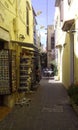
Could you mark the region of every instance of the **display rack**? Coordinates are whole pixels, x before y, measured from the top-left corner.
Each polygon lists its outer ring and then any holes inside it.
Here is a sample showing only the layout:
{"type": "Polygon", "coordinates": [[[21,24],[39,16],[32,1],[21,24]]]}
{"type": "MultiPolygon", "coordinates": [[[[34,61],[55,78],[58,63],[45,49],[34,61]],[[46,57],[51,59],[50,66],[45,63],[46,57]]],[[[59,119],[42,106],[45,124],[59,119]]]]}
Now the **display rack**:
{"type": "Polygon", "coordinates": [[[11,68],[12,74],[12,92],[15,92],[17,88],[16,87],[16,51],[12,51],[11,54],[12,52],[11,57],[11,67],[12,69],[11,68]]]}
{"type": "Polygon", "coordinates": [[[20,57],[20,85],[19,90],[29,90],[31,85],[31,62],[30,58],[24,55],[20,57]]]}
{"type": "Polygon", "coordinates": [[[36,80],[36,67],[35,58],[33,56],[31,61],[32,63],[32,74],[31,79],[32,79],[31,83],[32,81],[31,85],[31,89],[33,89],[34,84],[35,86],[36,80]]]}

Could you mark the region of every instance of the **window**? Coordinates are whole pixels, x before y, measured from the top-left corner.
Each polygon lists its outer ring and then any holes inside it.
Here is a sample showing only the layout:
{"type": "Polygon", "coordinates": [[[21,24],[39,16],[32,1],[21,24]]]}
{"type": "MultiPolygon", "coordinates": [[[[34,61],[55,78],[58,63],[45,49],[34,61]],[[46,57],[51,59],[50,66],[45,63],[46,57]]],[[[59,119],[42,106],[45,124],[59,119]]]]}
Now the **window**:
{"type": "Polygon", "coordinates": [[[26,32],[28,36],[29,34],[29,11],[27,7],[26,10],[26,15],[27,13],[26,22],[26,32]]]}
{"type": "Polygon", "coordinates": [[[54,49],[54,37],[51,37],[51,49],[54,49]]]}
{"type": "Polygon", "coordinates": [[[29,34],[29,5],[27,1],[26,3],[26,32],[28,36],[29,34]]]}

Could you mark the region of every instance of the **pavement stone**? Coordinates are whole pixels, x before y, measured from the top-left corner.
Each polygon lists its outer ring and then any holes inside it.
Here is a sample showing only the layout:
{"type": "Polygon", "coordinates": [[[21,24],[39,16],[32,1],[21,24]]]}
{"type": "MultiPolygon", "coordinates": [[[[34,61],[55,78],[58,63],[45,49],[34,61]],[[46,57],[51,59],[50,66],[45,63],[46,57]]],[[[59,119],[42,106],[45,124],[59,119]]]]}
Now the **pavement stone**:
{"type": "Polygon", "coordinates": [[[29,102],[29,105],[25,104],[21,106],[22,105],[15,105],[11,112],[5,118],[5,119],[0,122],[0,130],[78,130],[78,117],[73,109],[70,104],[69,99],[67,92],[65,88],[62,84],[62,83],[54,81],[53,79],[49,78],[45,78],[40,81],[40,85],[36,91],[28,96],[27,98],[31,98],[31,102],[29,102]]]}

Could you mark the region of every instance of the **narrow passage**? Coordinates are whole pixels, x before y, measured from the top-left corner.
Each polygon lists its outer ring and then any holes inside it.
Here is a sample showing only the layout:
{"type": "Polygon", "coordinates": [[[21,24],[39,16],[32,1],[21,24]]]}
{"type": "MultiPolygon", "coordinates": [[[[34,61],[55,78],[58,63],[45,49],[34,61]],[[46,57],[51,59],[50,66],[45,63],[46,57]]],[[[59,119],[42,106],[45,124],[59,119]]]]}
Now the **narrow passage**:
{"type": "Polygon", "coordinates": [[[23,106],[16,105],[13,109],[11,113],[9,113],[9,114],[4,120],[0,122],[0,130],[78,130],[78,117],[72,108],[69,102],[69,98],[67,94],[66,90],[62,84],[58,82],[56,82],[52,79],[49,79],[43,78],[40,83],[40,85],[37,90],[31,94],[27,96],[31,99],[31,101],[28,106],[24,104],[23,106]]]}

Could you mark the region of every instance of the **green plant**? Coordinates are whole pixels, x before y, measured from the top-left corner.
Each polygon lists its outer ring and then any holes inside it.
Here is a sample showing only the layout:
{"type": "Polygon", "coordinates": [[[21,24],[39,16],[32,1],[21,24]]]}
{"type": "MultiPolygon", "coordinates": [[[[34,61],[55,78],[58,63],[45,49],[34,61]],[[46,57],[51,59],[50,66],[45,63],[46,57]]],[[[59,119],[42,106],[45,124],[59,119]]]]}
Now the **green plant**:
{"type": "Polygon", "coordinates": [[[54,75],[56,76],[58,72],[57,66],[55,64],[54,69],[54,75]]]}
{"type": "Polygon", "coordinates": [[[78,85],[76,84],[72,84],[68,89],[68,93],[69,95],[76,105],[78,105],[78,85]]]}
{"type": "Polygon", "coordinates": [[[74,96],[73,94],[72,99],[77,106],[78,104],[78,94],[75,95],[74,96]]]}

